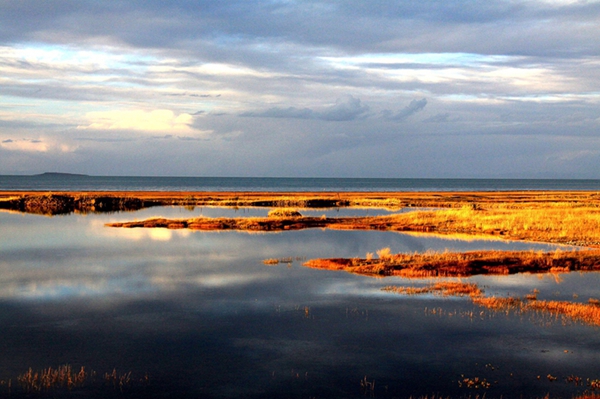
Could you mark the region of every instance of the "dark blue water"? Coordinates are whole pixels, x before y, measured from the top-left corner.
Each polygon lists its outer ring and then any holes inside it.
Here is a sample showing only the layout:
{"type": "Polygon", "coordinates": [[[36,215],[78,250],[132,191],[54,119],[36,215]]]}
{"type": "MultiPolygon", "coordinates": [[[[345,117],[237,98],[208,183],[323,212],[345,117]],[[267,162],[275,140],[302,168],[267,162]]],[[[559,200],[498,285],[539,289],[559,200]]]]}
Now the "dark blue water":
{"type": "Polygon", "coordinates": [[[293,191],[308,192],[331,191],[335,192],[344,191],[528,191],[532,190],[555,191],[567,190],[600,191],[600,180],[554,179],[463,179],[371,178],[260,178],[212,177],[138,177],[116,176],[87,176],[52,174],[29,176],[0,176],[0,190],[68,191],[243,191],[263,191],[278,192],[293,191]]]}
{"type": "MultiPolygon", "coordinates": [[[[0,399],[78,398],[127,399],[175,398],[179,399],[346,398],[486,398],[490,399],[575,398],[587,389],[565,381],[569,374],[592,380],[600,378],[600,351],[599,328],[533,315],[495,313],[476,306],[469,299],[434,296],[404,296],[380,290],[387,285],[422,286],[440,279],[375,278],[303,267],[304,260],[319,257],[359,257],[387,246],[394,252],[494,249],[499,250],[547,250],[556,246],[523,242],[466,240],[378,231],[307,230],[268,234],[157,229],[123,229],[106,227],[105,223],[132,219],[132,214],[74,214],[56,217],[0,212],[0,399]],[[66,364],[98,373],[80,389],[59,389],[32,393],[18,383],[17,377],[31,368],[35,371],[66,364]],[[131,380],[122,387],[104,383],[104,372],[131,373],[131,380]],[[484,378],[493,384],[487,389],[474,389],[457,384],[463,377],[484,378]],[[274,265],[264,265],[263,259],[293,259],[274,265]],[[373,390],[362,388],[362,380],[376,383],[373,390]],[[559,379],[551,383],[546,377],[550,373],[559,379]],[[148,374],[148,384],[140,379],[148,374]]],[[[490,296],[523,296],[537,289],[541,300],[582,301],[599,297],[600,273],[561,273],[552,275],[477,276],[460,280],[477,283],[490,296]]],[[[177,207],[146,209],[133,214],[138,218],[186,215],[201,211],[177,207]]]]}

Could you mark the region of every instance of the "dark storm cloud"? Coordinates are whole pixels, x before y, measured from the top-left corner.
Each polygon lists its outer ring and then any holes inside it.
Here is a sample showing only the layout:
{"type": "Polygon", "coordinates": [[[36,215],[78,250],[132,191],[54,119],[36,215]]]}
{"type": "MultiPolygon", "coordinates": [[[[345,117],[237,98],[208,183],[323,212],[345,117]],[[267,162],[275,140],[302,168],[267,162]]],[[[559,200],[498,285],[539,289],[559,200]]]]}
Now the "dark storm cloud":
{"type": "Polygon", "coordinates": [[[22,0],[3,2],[0,6],[0,42],[6,43],[41,40],[58,43],[84,43],[88,41],[122,43],[135,47],[178,49],[195,52],[205,58],[238,60],[249,59],[252,64],[260,63],[259,58],[246,58],[250,54],[268,56],[268,63],[295,55],[313,54],[325,48],[354,52],[426,52],[455,51],[490,54],[553,54],[569,57],[579,54],[599,54],[600,44],[589,31],[594,31],[600,14],[600,4],[593,2],[578,2],[560,5],[538,2],[519,3],[496,0],[483,2],[450,0],[437,0],[425,2],[403,1],[305,1],[299,2],[234,0],[225,2],[215,1],[106,1],[22,0]]]}
{"type": "Polygon", "coordinates": [[[240,114],[243,117],[283,118],[304,119],[314,119],[326,121],[349,121],[364,117],[369,110],[369,106],[362,105],[360,99],[349,96],[345,98],[338,99],[334,105],[320,111],[316,111],[308,108],[297,108],[293,107],[283,108],[274,107],[263,111],[251,111],[240,114]]]}
{"type": "Polygon", "coordinates": [[[414,114],[424,109],[427,104],[427,100],[424,98],[419,100],[412,100],[409,105],[397,112],[386,110],[382,111],[382,114],[385,119],[396,121],[403,121],[405,120],[414,114]]]}

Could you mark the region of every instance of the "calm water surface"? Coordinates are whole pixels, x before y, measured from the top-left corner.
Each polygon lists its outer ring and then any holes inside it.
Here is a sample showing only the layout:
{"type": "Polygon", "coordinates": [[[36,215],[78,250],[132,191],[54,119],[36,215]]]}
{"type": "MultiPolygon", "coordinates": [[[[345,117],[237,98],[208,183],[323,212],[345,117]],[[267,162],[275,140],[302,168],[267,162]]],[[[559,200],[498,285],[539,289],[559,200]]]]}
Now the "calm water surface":
{"type": "MultiPolygon", "coordinates": [[[[142,387],[113,391],[113,396],[214,398],[257,397],[327,398],[372,396],[386,398],[437,394],[455,397],[474,396],[483,392],[458,386],[461,376],[486,378],[493,386],[485,391],[487,397],[571,397],[585,390],[563,380],[572,374],[587,378],[600,378],[600,345],[599,328],[550,322],[542,317],[514,316],[484,312],[462,298],[406,297],[381,291],[385,285],[424,285],[432,280],[379,279],[305,268],[301,260],[319,257],[355,257],[389,246],[393,252],[454,249],[548,249],[552,246],[494,241],[461,241],[384,232],[311,230],[264,234],[154,229],[114,229],[103,226],[107,222],[157,216],[180,217],[229,214],[254,216],[253,210],[158,208],[132,213],[47,217],[0,212],[0,380],[14,379],[31,367],[35,370],[67,364],[103,373],[115,369],[131,373],[136,380],[147,374],[150,382],[142,387]],[[292,257],[293,263],[265,266],[262,259],[292,257]],[[373,391],[360,389],[364,377],[376,383],[373,391]],[[554,382],[547,381],[548,373],[560,378],[554,382]]],[[[599,275],[574,273],[544,276],[524,275],[462,279],[479,283],[488,294],[523,295],[539,288],[541,298],[587,301],[589,297],[598,297],[599,275]]],[[[64,397],[91,397],[94,392],[63,392],[64,397]]],[[[8,397],[7,385],[0,385],[0,397],[8,397]]],[[[19,397],[14,388],[10,397],[19,397]]]]}
{"type": "Polygon", "coordinates": [[[589,190],[596,191],[600,190],[600,180],[586,179],[446,179],[424,178],[284,178],[232,177],[181,177],[95,176],[54,174],[30,175],[0,175],[0,190],[74,191],[232,191],[236,192],[257,191],[277,192],[292,191],[331,191],[335,192],[354,191],[499,191],[518,190],[589,190]]]}

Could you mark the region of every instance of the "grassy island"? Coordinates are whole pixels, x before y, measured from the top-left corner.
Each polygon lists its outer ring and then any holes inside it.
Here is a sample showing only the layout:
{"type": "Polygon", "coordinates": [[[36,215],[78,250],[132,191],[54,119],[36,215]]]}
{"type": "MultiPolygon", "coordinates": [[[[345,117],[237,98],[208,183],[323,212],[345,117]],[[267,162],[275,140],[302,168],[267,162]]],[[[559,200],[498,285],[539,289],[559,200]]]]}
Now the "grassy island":
{"type": "Polygon", "coordinates": [[[221,192],[216,193],[118,192],[55,193],[9,192],[0,193],[0,208],[48,215],[72,212],[98,212],[132,210],[152,206],[178,205],[191,207],[198,206],[258,207],[275,208],[265,217],[207,218],[172,219],[156,218],[139,221],[112,223],[106,226],[124,228],[167,228],[171,229],[260,231],[269,232],[315,228],[433,233],[452,236],[523,240],[586,247],[585,251],[568,249],[549,253],[483,251],[459,254],[388,254],[377,259],[367,255],[364,259],[319,259],[308,261],[306,266],[377,275],[450,276],[488,273],[503,274],[522,272],[541,272],[579,270],[598,270],[600,263],[600,250],[588,250],[600,247],[600,194],[595,192],[495,192],[325,193],[267,193],[253,192],[243,193],[221,192]],[[414,208],[414,211],[380,216],[351,217],[303,216],[302,209],[318,209],[348,207],[397,209],[414,208]]]}

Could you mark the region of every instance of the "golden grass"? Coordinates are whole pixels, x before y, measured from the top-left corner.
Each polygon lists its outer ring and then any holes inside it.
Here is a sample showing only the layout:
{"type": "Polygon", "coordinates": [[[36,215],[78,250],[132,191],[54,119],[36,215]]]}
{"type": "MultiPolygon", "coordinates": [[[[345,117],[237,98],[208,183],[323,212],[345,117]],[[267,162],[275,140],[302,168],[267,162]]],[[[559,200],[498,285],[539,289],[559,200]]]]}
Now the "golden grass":
{"type": "Polygon", "coordinates": [[[465,206],[461,208],[431,211],[419,211],[382,216],[329,218],[325,217],[302,217],[297,210],[285,209],[277,209],[264,218],[201,218],[170,220],[166,219],[151,219],[147,221],[109,224],[113,227],[160,227],[211,230],[229,229],[255,231],[278,231],[291,229],[322,228],[353,230],[383,230],[409,232],[432,232],[450,235],[455,234],[485,237],[501,237],[505,239],[525,240],[588,246],[600,246],[600,208],[598,202],[587,205],[576,202],[537,203],[533,202],[523,203],[500,202],[498,203],[486,203],[487,209],[480,206],[465,206]]]}
{"type": "Polygon", "coordinates": [[[600,209],[596,204],[588,206],[569,203],[556,203],[540,205],[529,204],[529,207],[522,207],[515,209],[513,204],[495,204],[494,208],[483,210],[475,210],[470,207],[436,211],[425,211],[400,214],[393,216],[393,226],[409,226],[420,227],[425,230],[474,234],[497,235],[512,239],[564,243],[580,245],[600,245],[600,209]]]}
{"type": "Polygon", "coordinates": [[[289,208],[277,208],[270,210],[268,213],[268,217],[281,218],[289,218],[302,217],[302,215],[297,209],[289,208]]]}

